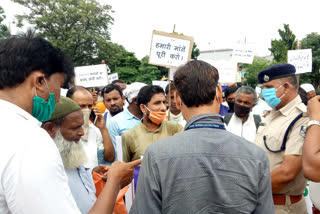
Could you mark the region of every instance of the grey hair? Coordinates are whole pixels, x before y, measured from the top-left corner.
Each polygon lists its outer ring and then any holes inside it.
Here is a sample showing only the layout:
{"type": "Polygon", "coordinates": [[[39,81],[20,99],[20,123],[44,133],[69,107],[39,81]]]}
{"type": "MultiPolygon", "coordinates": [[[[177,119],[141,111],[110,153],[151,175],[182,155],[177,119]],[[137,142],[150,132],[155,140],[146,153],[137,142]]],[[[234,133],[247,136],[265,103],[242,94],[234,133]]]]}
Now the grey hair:
{"type": "Polygon", "coordinates": [[[237,90],[235,95],[235,99],[237,99],[239,93],[249,94],[253,94],[254,96],[254,103],[258,102],[257,101],[257,94],[255,90],[251,87],[247,86],[243,86],[241,87],[237,90]]]}

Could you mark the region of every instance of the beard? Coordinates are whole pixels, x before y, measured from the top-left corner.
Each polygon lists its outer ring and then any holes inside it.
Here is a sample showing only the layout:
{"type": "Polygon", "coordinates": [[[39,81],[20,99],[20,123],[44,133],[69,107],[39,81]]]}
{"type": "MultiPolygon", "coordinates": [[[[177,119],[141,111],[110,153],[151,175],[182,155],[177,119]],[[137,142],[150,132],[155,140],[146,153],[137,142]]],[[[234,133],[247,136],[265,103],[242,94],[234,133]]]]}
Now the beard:
{"type": "Polygon", "coordinates": [[[62,135],[60,131],[60,129],[59,128],[54,139],[54,141],[60,153],[63,162],[64,168],[69,170],[79,168],[81,164],[82,165],[87,161],[87,157],[83,148],[83,144],[81,139],[78,143],[77,143],[73,141],[69,141],[65,139],[62,135]]]}
{"type": "Polygon", "coordinates": [[[123,111],[123,108],[118,108],[117,110],[110,112],[112,111],[109,111],[112,116],[114,116],[123,111]]]}

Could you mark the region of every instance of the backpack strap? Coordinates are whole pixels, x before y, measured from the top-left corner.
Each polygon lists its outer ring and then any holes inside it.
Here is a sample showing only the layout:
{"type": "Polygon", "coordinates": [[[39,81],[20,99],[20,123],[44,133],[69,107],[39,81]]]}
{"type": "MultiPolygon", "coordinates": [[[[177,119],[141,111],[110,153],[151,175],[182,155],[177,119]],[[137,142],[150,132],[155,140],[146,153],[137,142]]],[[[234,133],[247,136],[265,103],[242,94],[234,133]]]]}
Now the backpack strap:
{"type": "Polygon", "coordinates": [[[256,128],[257,131],[260,125],[261,119],[260,115],[257,115],[255,114],[253,115],[256,128]]]}
{"type": "Polygon", "coordinates": [[[233,115],[233,113],[228,113],[223,117],[225,118],[223,118],[225,123],[228,125],[229,121],[230,123],[231,118],[233,115]]]}

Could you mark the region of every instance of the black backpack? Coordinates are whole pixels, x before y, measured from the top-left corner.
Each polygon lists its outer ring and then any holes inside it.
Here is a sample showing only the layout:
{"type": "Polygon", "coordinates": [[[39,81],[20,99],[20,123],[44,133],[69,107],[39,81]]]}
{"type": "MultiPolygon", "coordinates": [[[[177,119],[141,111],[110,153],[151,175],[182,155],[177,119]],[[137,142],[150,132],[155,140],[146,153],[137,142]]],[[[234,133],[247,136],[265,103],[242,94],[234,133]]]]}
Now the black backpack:
{"type": "MultiPolygon", "coordinates": [[[[253,115],[256,128],[257,131],[260,124],[261,120],[261,119],[260,115],[257,115],[255,114],[253,115]]],[[[224,116],[224,120],[227,125],[229,125],[227,124],[231,121],[230,120],[234,113],[228,113],[224,116]]]]}

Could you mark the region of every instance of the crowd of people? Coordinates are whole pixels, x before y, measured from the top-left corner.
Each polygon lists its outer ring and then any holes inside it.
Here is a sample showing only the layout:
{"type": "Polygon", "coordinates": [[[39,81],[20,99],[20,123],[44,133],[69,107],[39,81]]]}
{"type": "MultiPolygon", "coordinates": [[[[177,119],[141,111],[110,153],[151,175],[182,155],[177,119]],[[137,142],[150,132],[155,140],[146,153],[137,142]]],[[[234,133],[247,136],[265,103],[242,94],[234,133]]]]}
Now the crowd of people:
{"type": "MultiPolygon", "coordinates": [[[[74,68],[68,56],[44,39],[29,33],[0,41],[0,114],[1,122],[0,167],[0,213],[119,213],[128,213],[123,204],[115,204],[126,190],[133,179],[135,169],[139,168],[134,200],[129,213],[277,213],[299,214],[308,213],[303,195],[308,180],[320,183],[320,98],[312,84],[299,85],[293,64],[280,64],[271,66],[259,72],[257,79],[262,86],[262,95],[250,87],[235,83],[224,85],[219,84],[219,72],[214,66],[199,60],[192,60],[178,68],[171,83],[164,89],[159,86],[135,82],[127,85],[124,80],[117,80],[100,89],[71,86],[63,97],[60,92],[60,87],[68,87],[74,77],[74,68]],[[119,142],[123,149],[118,149],[119,142]]],[[[314,214],[320,207],[320,187],[311,182],[310,189],[313,193],[314,214]]]]}

